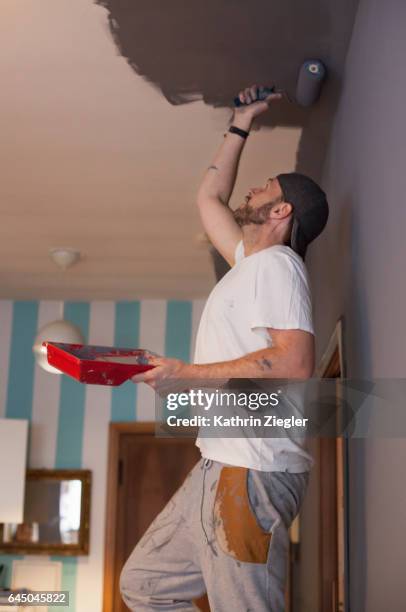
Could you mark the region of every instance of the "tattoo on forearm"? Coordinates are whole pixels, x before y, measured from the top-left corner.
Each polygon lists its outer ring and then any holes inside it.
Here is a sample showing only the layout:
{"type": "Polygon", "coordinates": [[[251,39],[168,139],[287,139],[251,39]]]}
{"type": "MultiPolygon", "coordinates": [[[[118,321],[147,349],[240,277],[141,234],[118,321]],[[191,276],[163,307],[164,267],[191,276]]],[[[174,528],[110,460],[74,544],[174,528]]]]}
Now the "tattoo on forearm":
{"type": "Polygon", "coordinates": [[[212,170],[218,170],[218,167],[214,165],[210,165],[208,168],[208,170],[214,169],[212,170]]]}
{"type": "Polygon", "coordinates": [[[272,363],[269,359],[263,358],[261,359],[256,361],[262,371],[272,370],[272,363]]]}

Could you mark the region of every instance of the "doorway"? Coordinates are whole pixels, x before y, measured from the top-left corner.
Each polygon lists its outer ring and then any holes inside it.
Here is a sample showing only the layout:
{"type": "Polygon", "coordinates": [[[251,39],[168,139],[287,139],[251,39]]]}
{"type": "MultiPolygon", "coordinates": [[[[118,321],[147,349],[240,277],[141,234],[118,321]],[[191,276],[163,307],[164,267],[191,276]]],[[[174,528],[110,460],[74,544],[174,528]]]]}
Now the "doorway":
{"type": "MultiPolygon", "coordinates": [[[[310,474],[308,491],[301,510],[299,522],[294,531],[295,539],[291,546],[291,572],[290,612],[348,612],[348,514],[347,510],[348,498],[347,494],[348,486],[348,452],[347,439],[343,437],[326,437],[309,439],[309,449],[315,460],[315,464],[310,474]]],[[[345,367],[343,355],[343,322],[339,319],[316,371],[316,378],[341,379],[345,377],[345,367]]],[[[341,386],[336,384],[337,403],[340,399],[341,386]]]]}
{"type": "Polygon", "coordinates": [[[109,450],[106,531],[103,612],[127,612],[128,610],[121,598],[119,587],[119,578],[123,565],[136,544],[157,514],[161,511],[173,494],[181,485],[187,474],[199,459],[200,454],[192,438],[160,438],[155,436],[155,423],[129,423],[111,423],[109,431],[109,450]]]}

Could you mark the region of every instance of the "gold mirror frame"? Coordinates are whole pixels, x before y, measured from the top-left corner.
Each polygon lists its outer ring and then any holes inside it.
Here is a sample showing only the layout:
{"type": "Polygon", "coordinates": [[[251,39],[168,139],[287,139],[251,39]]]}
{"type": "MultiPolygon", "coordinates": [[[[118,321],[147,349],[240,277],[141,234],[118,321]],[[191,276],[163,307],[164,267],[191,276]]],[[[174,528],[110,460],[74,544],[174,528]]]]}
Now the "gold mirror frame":
{"type": "Polygon", "coordinates": [[[4,524],[0,524],[0,553],[5,554],[10,554],[14,553],[28,555],[32,554],[37,555],[55,555],[68,556],[89,555],[90,509],[91,487],[91,471],[87,470],[58,470],[36,469],[34,470],[27,470],[26,480],[30,481],[51,480],[56,481],[77,480],[81,480],[81,502],[80,523],[78,543],[73,544],[55,543],[42,543],[36,542],[28,545],[25,543],[7,542],[3,542],[4,524]]]}

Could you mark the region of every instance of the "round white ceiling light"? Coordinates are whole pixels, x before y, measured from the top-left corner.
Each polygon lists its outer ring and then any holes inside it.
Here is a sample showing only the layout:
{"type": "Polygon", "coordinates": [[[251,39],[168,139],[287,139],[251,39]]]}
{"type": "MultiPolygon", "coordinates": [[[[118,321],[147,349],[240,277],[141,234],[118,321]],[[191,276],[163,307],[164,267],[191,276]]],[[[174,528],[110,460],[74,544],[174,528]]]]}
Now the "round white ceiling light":
{"type": "Polygon", "coordinates": [[[70,267],[80,259],[81,255],[80,251],[72,248],[64,248],[60,247],[56,248],[50,249],[49,253],[51,258],[57,266],[64,270],[68,269],[70,267]]]}

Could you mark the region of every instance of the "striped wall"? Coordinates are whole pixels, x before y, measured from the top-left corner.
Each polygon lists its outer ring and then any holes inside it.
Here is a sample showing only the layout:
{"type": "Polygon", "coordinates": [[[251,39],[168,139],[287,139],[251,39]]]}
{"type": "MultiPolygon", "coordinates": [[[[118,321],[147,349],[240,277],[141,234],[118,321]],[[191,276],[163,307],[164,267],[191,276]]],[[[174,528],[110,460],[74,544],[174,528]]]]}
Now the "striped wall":
{"type": "MultiPolygon", "coordinates": [[[[63,564],[63,588],[70,591],[69,612],[102,612],[102,604],[104,537],[108,428],[109,421],[140,420],[154,420],[154,393],[148,386],[127,383],[118,388],[82,385],[67,377],[48,374],[35,364],[31,348],[37,331],[42,326],[60,317],[62,310],[65,318],[80,326],[89,344],[143,347],[157,353],[189,360],[193,354],[194,340],[204,301],[173,301],[147,300],[136,302],[122,302],[62,303],[49,301],[31,302],[15,302],[0,300],[0,418],[25,418],[30,420],[29,468],[80,468],[92,470],[93,477],[90,556],[66,559],[58,558],[63,564]]],[[[8,569],[8,580],[12,561],[16,556],[2,555],[0,560],[8,569]]]]}

